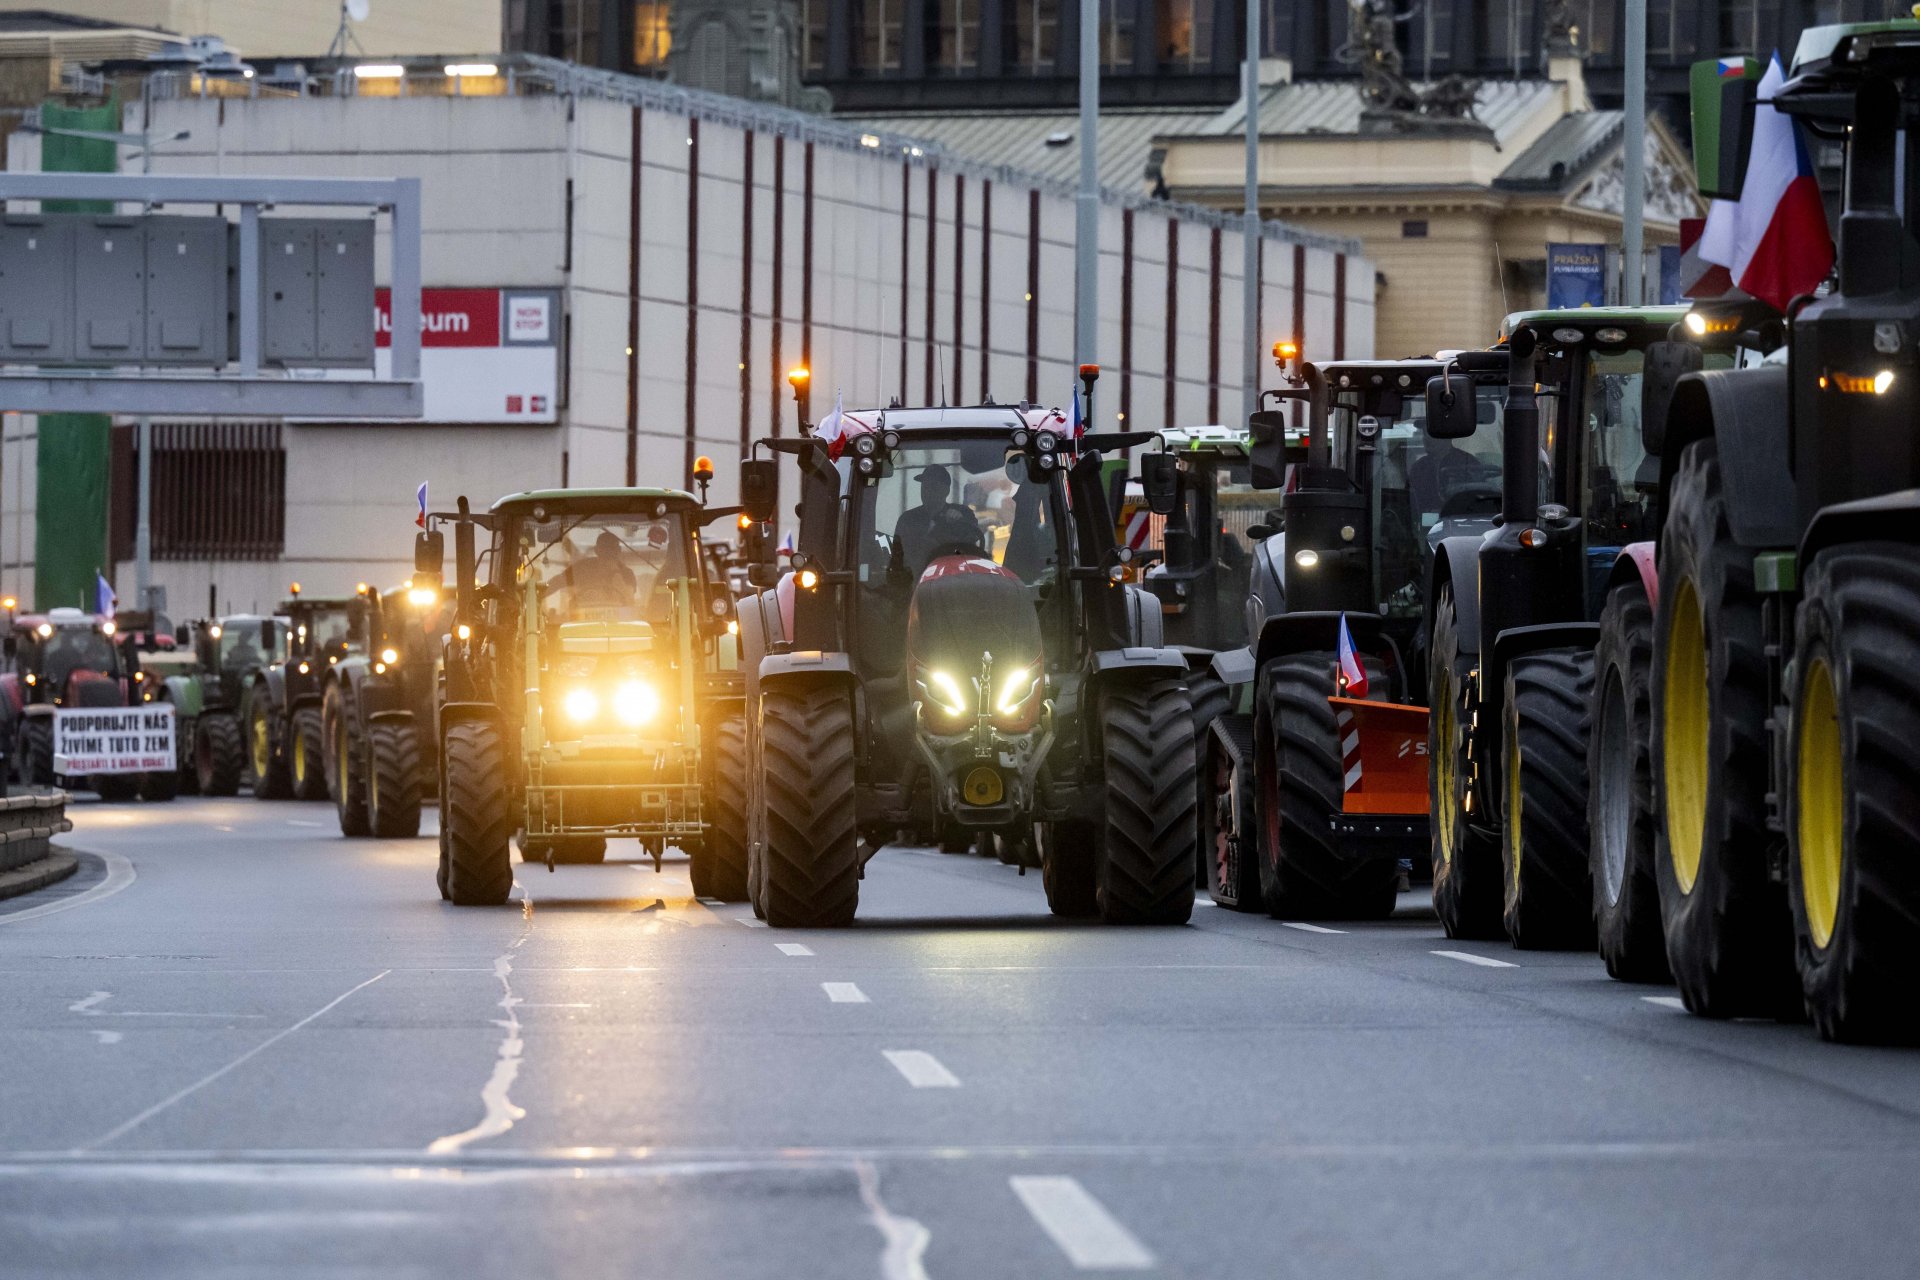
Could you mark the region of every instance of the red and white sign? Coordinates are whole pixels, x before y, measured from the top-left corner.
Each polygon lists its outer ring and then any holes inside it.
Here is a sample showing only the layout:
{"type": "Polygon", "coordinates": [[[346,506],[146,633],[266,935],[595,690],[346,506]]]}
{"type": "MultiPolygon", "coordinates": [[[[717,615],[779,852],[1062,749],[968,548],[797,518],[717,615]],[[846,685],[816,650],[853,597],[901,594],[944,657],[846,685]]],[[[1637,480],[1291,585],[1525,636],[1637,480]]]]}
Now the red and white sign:
{"type": "MultiPolygon", "coordinates": [[[[424,388],[423,424],[542,424],[555,422],[559,376],[557,343],[559,294],[548,289],[424,288],[421,294],[421,371],[424,388]]],[[[390,377],[392,328],[389,289],[375,292],[376,375],[390,377]]],[[[328,371],[328,377],[364,377],[364,371],[328,371]]]]}
{"type": "Polygon", "coordinates": [[[60,708],[54,712],[54,767],[56,774],[72,776],[166,771],[176,767],[174,709],[170,704],[154,703],[132,707],[60,708]]]}

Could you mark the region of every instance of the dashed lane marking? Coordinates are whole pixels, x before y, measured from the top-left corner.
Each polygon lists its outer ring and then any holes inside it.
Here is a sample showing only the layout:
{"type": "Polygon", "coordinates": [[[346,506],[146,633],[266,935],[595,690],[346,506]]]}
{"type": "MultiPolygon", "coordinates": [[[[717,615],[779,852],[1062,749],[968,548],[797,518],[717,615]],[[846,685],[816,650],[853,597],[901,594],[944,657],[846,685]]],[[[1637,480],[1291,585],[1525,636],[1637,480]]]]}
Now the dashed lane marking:
{"type": "Polygon", "coordinates": [[[1682,1012],[1686,1012],[1683,1000],[1679,996],[1665,995],[1658,996],[1644,996],[1640,998],[1651,1004],[1682,1012]]]}
{"type": "Polygon", "coordinates": [[[1519,966],[1514,963],[1485,956],[1454,950],[1434,950],[1432,954],[1478,966],[1496,968],[1515,968],[1519,966]]]}
{"type": "Polygon", "coordinates": [[[821,986],[832,1003],[869,1003],[868,998],[855,983],[848,982],[823,982],[821,986]]]}
{"type": "Polygon", "coordinates": [[[1034,1219],[1078,1270],[1146,1270],[1156,1265],[1154,1257],[1105,1207],[1070,1176],[1012,1176],[1009,1184],[1034,1219]]]}
{"type": "Polygon", "coordinates": [[[775,943],[776,948],[785,955],[792,957],[799,957],[812,956],[816,954],[808,946],[798,943],[775,943]]]}
{"type": "Polygon", "coordinates": [[[765,922],[755,918],[749,917],[735,917],[736,921],[741,924],[751,928],[763,928],[767,927],[765,922]]]}
{"type": "Polygon", "coordinates": [[[913,1088],[958,1088],[961,1081],[930,1053],[918,1050],[883,1050],[883,1054],[913,1088]]]}
{"type": "Polygon", "coordinates": [[[1330,935],[1345,935],[1347,931],[1304,922],[1288,921],[1278,921],[1284,927],[1313,934],[1330,935]]]}

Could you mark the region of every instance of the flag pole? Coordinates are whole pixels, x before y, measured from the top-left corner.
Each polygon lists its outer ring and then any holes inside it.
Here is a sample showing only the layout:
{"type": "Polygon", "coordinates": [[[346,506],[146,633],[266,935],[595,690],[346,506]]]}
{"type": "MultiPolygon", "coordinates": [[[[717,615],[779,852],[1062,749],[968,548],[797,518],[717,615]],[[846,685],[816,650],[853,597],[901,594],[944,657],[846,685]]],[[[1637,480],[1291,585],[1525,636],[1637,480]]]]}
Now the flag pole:
{"type": "Polygon", "coordinates": [[[1243,250],[1242,349],[1243,363],[1243,422],[1249,420],[1259,405],[1261,335],[1258,331],[1260,288],[1260,248],[1261,230],[1258,191],[1258,106],[1261,0],[1247,0],[1246,21],[1246,51],[1243,92],[1246,109],[1243,250]]]}
{"type": "Polygon", "coordinates": [[[1622,237],[1623,277],[1622,303],[1635,307],[1642,305],[1645,273],[1644,236],[1644,208],[1646,197],[1646,135],[1647,13],[1646,0],[1625,0],[1624,81],[1625,182],[1622,237]]]}
{"type": "Polygon", "coordinates": [[[1076,201],[1076,295],[1074,361],[1077,366],[1097,362],[1099,193],[1096,144],[1097,140],[1099,96],[1099,0],[1080,0],[1079,57],[1079,185],[1076,201]]]}

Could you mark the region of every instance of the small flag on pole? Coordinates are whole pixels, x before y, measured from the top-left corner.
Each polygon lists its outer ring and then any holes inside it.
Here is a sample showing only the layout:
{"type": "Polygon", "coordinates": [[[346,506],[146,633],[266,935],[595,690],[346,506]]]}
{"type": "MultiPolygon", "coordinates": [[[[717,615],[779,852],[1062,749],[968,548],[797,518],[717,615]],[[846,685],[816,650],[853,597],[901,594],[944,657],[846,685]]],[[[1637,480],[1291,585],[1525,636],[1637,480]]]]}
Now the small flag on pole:
{"type": "Polygon", "coordinates": [[[1079,391],[1077,387],[1069,393],[1071,407],[1068,422],[1069,434],[1071,438],[1077,442],[1084,435],[1085,427],[1079,391]]]}
{"type": "Polygon", "coordinates": [[[96,574],[96,593],[95,612],[99,615],[110,617],[117,611],[117,596],[112,586],[104,576],[97,569],[96,574]]]}
{"type": "Polygon", "coordinates": [[[843,392],[837,389],[834,409],[814,427],[814,435],[828,444],[829,459],[837,462],[844,452],[850,439],[853,435],[872,431],[871,426],[853,415],[846,413],[843,406],[843,392]]]}
{"type": "Polygon", "coordinates": [[[1357,652],[1348,624],[1346,614],[1342,612],[1339,624],[1338,636],[1339,692],[1343,697],[1364,698],[1368,695],[1369,683],[1365,668],[1357,652]]]}
{"type": "Polygon", "coordinates": [[[416,525],[424,530],[427,526],[428,485],[425,481],[418,486],[416,493],[417,507],[416,525]]]}

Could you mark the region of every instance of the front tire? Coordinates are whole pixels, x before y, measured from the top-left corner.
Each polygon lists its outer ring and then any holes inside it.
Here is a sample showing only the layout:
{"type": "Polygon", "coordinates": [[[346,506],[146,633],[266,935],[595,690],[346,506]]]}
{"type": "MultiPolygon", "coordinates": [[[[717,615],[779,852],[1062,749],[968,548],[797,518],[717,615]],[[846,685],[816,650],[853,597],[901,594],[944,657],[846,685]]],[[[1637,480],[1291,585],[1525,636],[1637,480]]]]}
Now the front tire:
{"type": "Polygon", "coordinates": [[[21,729],[17,753],[19,774],[22,782],[30,786],[49,787],[56,784],[53,769],[53,723],[51,717],[30,717],[25,719],[21,729]]]}
{"type": "Polygon", "coordinates": [[[1087,918],[1097,914],[1097,850],[1098,830],[1094,824],[1081,820],[1062,820],[1037,824],[1036,831],[1044,892],[1051,913],[1066,918],[1087,918]]]}
{"type": "Polygon", "coordinates": [[[325,757],[325,742],[322,713],[318,707],[304,706],[295,711],[292,721],[289,748],[289,781],[294,798],[305,801],[328,800],[325,757]]]}
{"type": "Polygon", "coordinates": [[[248,720],[248,738],[250,749],[250,764],[253,777],[252,794],[258,801],[285,799],[292,793],[286,752],[275,750],[273,718],[265,686],[256,689],[250,701],[248,720]]]}
{"type": "Polygon", "coordinates": [[[244,770],[245,754],[240,728],[234,716],[225,713],[215,712],[200,715],[195,722],[195,757],[196,777],[199,793],[206,796],[225,797],[237,795],[244,770]]]}
{"type": "Polygon", "coordinates": [[[1472,677],[1476,656],[1462,651],[1453,585],[1442,586],[1436,600],[1429,657],[1429,785],[1434,909],[1449,939],[1488,940],[1504,937],[1502,917],[1501,853],[1498,841],[1472,819],[1488,817],[1483,797],[1473,786],[1470,740],[1472,677]]]}
{"type": "Polygon", "coordinates": [[[366,808],[369,833],[378,838],[411,838],[419,834],[421,807],[419,748],[414,726],[410,721],[376,720],[369,728],[367,736],[367,781],[366,808]]]}
{"type": "Polygon", "coordinates": [[[747,750],[744,713],[730,714],[716,725],[710,747],[712,764],[702,796],[703,808],[710,814],[705,837],[690,852],[690,878],[695,896],[737,903],[748,899],[746,808],[747,750]]]}
{"type": "Polygon", "coordinates": [[[328,686],[323,700],[323,724],[326,741],[327,783],[329,793],[335,804],[338,822],[342,835],[350,837],[366,836],[369,831],[366,795],[365,761],[354,726],[357,719],[350,690],[338,683],[328,686]]]}
{"type": "Polygon", "coordinates": [[[1587,763],[1589,784],[1588,841],[1598,950],[1612,978],[1628,982],[1661,983],[1670,981],[1654,866],[1654,813],[1651,774],[1651,677],[1653,632],[1652,606],[1638,581],[1613,588],[1602,613],[1595,657],[1594,708],[1587,763]]]}
{"type": "Polygon", "coordinates": [[[842,927],[851,923],[857,911],[861,868],[856,827],[855,730],[850,702],[844,689],[825,685],[767,690],[761,697],[761,732],[765,770],[763,788],[765,847],[762,893],[766,921],[772,927],[842,927]]]}
{"type": "Polygon", "coordinates": [[[1789,896],[1793,912],[1796,960],[1807,1011],[1824,1039],[1854,1043],[1912,1043],[1920,1039],[1920,1020],[1913,1003],[1912,978],[1920,969],[1920,820],[1920,772],[1911,753],[1920,736],[1920,680],[1910,662],[1916,635],[1920,637],[1920,572],[1910,547],[1868,544],[1825,551],[1812,561],[1797,622],[1788,756],[1787,811],[1789,896]]]}
{"type": "Polygon", "coordinates": [[[1715,440],[1701,440],[1687,446],[1671,488],[1661,559],[1651,698],[1654,711],[1652,769],[1657,813],[1655,861],[1667,953],[1682,1000],[1690,1011],[1708,1017],[1793,1016],[1801,1002],[1793,968],[1791,920],[1782,887],[1770,881],[1766,861],[1767,703],[1761,610],[1753,579],[1752,555],[1733,541],[1725,505],[1715,440]]]}
{"type": "Polygon", "coordinates": [[[1558,649],[1522,654],[1511,661],[1505,674],[1504,776],[1507,805],[1503,820],[1504,926],[1514,946],[1524,949],[1581,949],[1593,946],[1592,887],[1587,848],[1587,789],[1585,773],[1588,754],[1593,655],[1582,649],[1558,649]]]}
{"type": "Polygon", "coordinates": [[[1170,680],[1145,684],[1116,684],[1103,691],[1099,701],[1105,796],[1096,897],[1097,912],[1106,923],[1168,925],[1187,923],[1193,909],[1197,830],[1194,809],[1198,785],[1192,733],[1192,711],[1185,687],[1170,680]]]}
{"type": "Polygon", "coordinates": [[[489,906],[506,903],[513,884],[510,844],[512,833],[508,798],[511,788],[506,747],[500,727],[489,722],[471,721],[454,724],[446,730],[443,758],[446,782],[442,799],[442,822],[446,837],[447,872],[444,896],[457,905],[489,906]]]}

